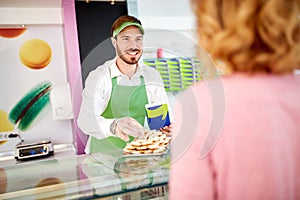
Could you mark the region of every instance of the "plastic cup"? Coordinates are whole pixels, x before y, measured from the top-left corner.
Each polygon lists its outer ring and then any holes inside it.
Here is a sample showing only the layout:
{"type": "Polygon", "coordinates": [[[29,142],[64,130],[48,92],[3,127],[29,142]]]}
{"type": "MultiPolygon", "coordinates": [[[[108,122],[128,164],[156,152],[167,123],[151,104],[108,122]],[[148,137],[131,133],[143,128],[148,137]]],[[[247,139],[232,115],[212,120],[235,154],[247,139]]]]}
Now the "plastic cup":
{"type": "Polygon", "coordinates": [[[168,105],[167,104],[163,104],[159,103],[157,104],[147,104],[145,105],[147,120],[150,130],[159,130],[159,129],[170,125],[170,120],[169,116],[168,105]]]}

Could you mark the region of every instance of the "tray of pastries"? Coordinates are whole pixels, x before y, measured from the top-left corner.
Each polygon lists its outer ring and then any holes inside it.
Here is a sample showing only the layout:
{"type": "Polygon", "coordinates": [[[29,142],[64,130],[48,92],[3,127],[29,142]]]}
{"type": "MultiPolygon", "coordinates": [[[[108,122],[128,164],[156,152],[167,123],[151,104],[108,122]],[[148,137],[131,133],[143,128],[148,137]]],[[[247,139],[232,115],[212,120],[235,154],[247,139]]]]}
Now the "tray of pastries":
{"type": "Polygon", "coordinates": [[[123,150],[123,154],[126,155],[143,155],[141,156],[150,155],[157,155],[164,154],[168,152],[171,140],[171,137],[157,130],[148,130],[146,131],[145,132],[145,136],[137,138],[136,138],[131,142],[127,144],[123,150]]]}

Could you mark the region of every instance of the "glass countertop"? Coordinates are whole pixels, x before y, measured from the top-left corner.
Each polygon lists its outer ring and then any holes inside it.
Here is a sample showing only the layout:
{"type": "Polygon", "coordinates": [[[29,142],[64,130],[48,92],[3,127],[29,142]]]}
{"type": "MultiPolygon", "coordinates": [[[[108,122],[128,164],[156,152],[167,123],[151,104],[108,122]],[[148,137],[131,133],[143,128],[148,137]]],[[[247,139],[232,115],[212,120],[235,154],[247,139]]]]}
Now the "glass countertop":
{"type": "Polygon", "coordinates": [[[147,188],[152,188],[158,186],[166,186],[168,181],[170,160],[168,154],[148,155],[123,155],[121,150],[117,149],[112,152],[101,153],[97,153],[89,155],[75,155],[59,158],[41,159],[33,161],[23,161],[11,166],[4,166],[0,167],[0,199],[42,199],[46,198],[51,199],[88,199],[105,197],[113,195],[122,194],[147,188]]]}

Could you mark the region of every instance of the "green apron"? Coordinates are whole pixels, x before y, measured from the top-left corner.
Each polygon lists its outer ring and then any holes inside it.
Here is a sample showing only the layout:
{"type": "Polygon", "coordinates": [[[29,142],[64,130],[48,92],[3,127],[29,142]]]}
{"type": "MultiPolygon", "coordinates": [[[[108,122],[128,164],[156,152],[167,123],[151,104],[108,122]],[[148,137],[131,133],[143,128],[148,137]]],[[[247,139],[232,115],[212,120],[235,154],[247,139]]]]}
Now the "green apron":
{"type": "MultiPolygon", "coordinates": [[[[137,86],[129,86],[117,85],[116,77],[112,78],[112,91],[110,99],[106,108],[102,115],[104,118],[109,119],[127,117],[131,117],[135,119],[143,126],[144,124],[146,113],[145,106],[148,102],[147,93],[146,95],[146,90],[143,77],[140,77],[141,84],[137,86]]],[[[103,139],[98,139],[92,136],[90,140],[90,145],[89,149],[90,153],[110,151],[110,150],[118,148],[124,148],[127,143],[118,137],[113,136],[109,136],[103,139]]],[[[134,138],[129,135],[130,139],[128,142],[131,142],[134,138]]]]}

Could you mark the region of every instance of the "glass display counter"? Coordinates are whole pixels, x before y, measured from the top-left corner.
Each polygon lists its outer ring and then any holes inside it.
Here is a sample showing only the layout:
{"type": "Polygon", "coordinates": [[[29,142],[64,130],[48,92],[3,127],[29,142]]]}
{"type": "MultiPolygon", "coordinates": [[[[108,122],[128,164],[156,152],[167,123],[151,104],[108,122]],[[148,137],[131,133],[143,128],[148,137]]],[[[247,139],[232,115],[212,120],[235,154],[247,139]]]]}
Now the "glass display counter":
{"type": "Polygon", "coordinates": [[[168,154],[136,156],[122,155],[121,150],[114,150],[114,152],[98,153],[87,155],[75,155],[59,158],[54,158],[42,159],[31,161],[23,161],[11,166],[0,166],[0,199],[94,199],[150,199],[156,197],[161,197],[167,200],[167,185],[169,174],[169,165],[170,160],[168,154]]]}

